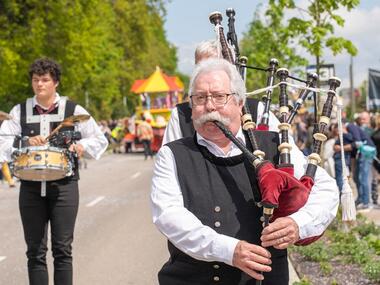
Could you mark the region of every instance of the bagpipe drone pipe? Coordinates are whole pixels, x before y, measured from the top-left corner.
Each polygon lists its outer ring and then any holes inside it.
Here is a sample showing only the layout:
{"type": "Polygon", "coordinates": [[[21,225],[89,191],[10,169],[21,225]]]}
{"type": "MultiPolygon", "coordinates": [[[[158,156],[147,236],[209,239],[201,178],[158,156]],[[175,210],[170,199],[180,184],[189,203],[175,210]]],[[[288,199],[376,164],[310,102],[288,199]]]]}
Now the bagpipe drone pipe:
{"type": "MultiPolygon", "coordinates": [[[[293,214],[306,204],[313,185],[317,167],[321,160],[320,155],[322,144],[327,138],[325,133],[330,120],[336,90],[340,85],[340,80],[335,77],[329,78],[329,87],[328,91],[315,88],[318,78],[318,74],[309,74],[306,81],[298,79],[289,75],[289,71],[285,68],[279,68],[277,59],[271,59],[268,68],[251,67],[247,65],[247,57],[240,57],[237,39],[234,27],[234,10],[230,8],[226,10],[229,20],[229,25],[228,39],[225,38],[222,25],[222,16],[220,12],[213,12],[209,17],[211,23],[215,25],[215,29],[220,45],[222,57],[235,65],[245,82],[247,67],[268,72],[267,84],[265,88],[248,93],[246,95],[255,95],[265,92],[263,99],[264,110],[257,128],[247,106],[243,106],[242,125],[243,130],[247,132],[253,152],[235,138],[228,128],[219,122],[214,122],[229,139],[243,152],[254,167],[261,196],[258,205],[263,207],[264,225],[268,225],[270,221],[293,214]],[[324,104],[318,125],[318,130],[313,134],[314,141],[312,153],[308,157],[308,162],[305,174],[300,179],[294,178],[294,170],[290,155],[292,146],[289,142],[289,130],[294,119],[302,105],[311,92],[322,92],[327,93],[327,99],[324,104]],[[280,87],[279,101],[280,105],[280,124],[278,125],[280,137],[280,142],[278,149],[280,153],[278,164],[275,165],[266,159],[264,152],[260,150],[257,138],[270,135],[269,126],[269,113],[273,89],[280,87]],[[298,97],[291,111],[288,104],[287,86],[291,86],[301,89],[298,97]],[[287,81],[288,77],[305,83],[305,86],[291,84],[287,81]],[[281,81],[275,85],[275,76],[281,81]]],[[[299,240],[296,245],[307,245],[321,237],[317,236],[299,240]]]]}

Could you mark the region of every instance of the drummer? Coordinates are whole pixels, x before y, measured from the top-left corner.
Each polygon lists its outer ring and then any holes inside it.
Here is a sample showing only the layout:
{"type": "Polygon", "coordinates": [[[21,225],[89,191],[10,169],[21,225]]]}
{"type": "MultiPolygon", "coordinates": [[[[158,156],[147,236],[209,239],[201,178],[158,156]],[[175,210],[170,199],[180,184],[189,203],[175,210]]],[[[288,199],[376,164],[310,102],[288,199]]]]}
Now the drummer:
{"type": "MultiPolygon", "coordinates": [[[[73,233],[79,204],[78,183],[78,169],[73,169],[73,175],[57,181],[37,182],[21,180],[19,206],[27,249],[29,285],[48,285],[48,275],[46,259],[47,247],[47,228],[50,221],[52,249],[54,260],[54,285],[73,285],[72,252],[73,233]]],[[[6,134],[21,135],[23,142],[34,147],[47,145],[46,138],[53,129],[57,127],[62,120],[74,115],[83,115],[89,113],[82,107],[55,92],[60,82],[61,69],[59,65],[51,59],[38,59],[30,65],[29,75],[34,93],[34,97],[28,99],[24,102],[13,107],[10,113],[12,119],[4,121],[0,129],[0,133],[6,134]]],[[[97,160],[106,149],[109,144],[92,117],[86,121],[79,122],[76,130],[80,132],[82,137],[77,144],[70,145],[70,150],[77,153],[78,158],[85,153],[97,160]]],[[[6,136],[0,136],[0,163],[4,161],[10,161],[12,151],[13,139],[6,136]]]]}

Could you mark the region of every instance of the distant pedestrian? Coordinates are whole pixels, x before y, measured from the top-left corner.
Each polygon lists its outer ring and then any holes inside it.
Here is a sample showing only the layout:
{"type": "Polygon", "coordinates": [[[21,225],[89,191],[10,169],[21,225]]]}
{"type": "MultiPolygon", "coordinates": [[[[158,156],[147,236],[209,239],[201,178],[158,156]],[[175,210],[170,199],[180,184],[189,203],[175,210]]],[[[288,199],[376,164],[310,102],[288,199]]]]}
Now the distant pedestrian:
{"type": "Polygon", "coordinates": [[[360,126],[360,121],[361,119],[359,115],[356,124],[350,123],[347,127],[348,132],[352,134],[354,140],[353,147],[353,151],[357,151],[356,156],[356,164],[354,176],[354,180],[356,184],[358,192],[358,197],[355,202],[359,210],[369,208],[369,201],[370,185],[369,185],[372,163],[376,150],[373,142],[370,137],[360,126]]]}
{"type": "Polygon", "coordinates": [[[377,151],[377,156],[374,161],[374,167],[376,171],[374,174],[374,178],[372,181],[372,189],[371,196],[373,204],[377,205],[378,203],[378,194],[377,187],[378,183],[378,178],[380,171],[380,115],[377,115],[375,120],[376,126],[374,131],[371,137],[376,147],[377,151]]]}
{"type": "Polygon", "coordinates": [[[150,119],[143,117],[143,122],[141,122],[138,126],[137,131],[137,135],[139,139],[142,143],[144,147],[144,151],[145,161],[149,155],[152,159],[153,158],[153,154],[151,148],[151,142],[153,139],[153,130],[151,125],[150,124],[150,119]]]}
{"type": "MultiPolygon", "coordinates": [[[[340,141],[338,135],[337,137],[338,131],[338,127],[337,123],[332,125],[332,130],[337,138],[335,142],[334,149],[334,156],[333,154],[335,168],[336,180],[340,192],[341,192],[343,187],[343,177],[344,173],[342,165],[341,150],[340,141]]],[[[351,153],[352,149],[352,145],[354,141],[352,134],[348,132],[346,127],[347,126],[343,125],[343,147],[344,151],[345,167],[347,167],[350,171],[351,153]]]]}

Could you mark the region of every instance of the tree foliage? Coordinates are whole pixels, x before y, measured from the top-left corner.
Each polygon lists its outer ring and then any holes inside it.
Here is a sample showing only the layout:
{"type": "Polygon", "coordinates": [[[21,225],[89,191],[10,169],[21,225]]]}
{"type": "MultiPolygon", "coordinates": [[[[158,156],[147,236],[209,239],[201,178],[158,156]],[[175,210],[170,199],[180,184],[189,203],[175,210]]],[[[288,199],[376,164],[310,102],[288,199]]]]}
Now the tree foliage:
{"type": "MultiPolygon", "coordinates": [[[[260,8],[259,6],[255,12],[253,20],[249,25],[249,29],[244,35],[241,41],[242,50],[241,54],[248,57],[248,65],[252,65],[258,67],[266,68],[271,58],[276,58],[279,62],[280,67],[284,67],[295,72],[297,67],[303,66],[307,64],[306,60],[300,56],[296,52],[288,29],[282,24],[283,14],[283,10],[278,7],[273,7],[265,12],[264,16],[260,16],[260,8]]],[[[267,73],[260,71],[251,71],[247,77],[247,86],[248,90],[262,88],[266,82],[267,73]]]]}
{"type": "Polygon", "coordinates": [[[298,39],[298,43],[306,49],[311,55],[315,57],[318,73],[324,49],[328,48],[336,55],[344,51],[345,51],[352,55],[357,55],[357,48],[348,40],[341,37],[334,36],[334,24],[343,27],[345,22],[345,20],[335,12],[339,9],[344,8],[349,11],[359,5],[360,0],[312,0],[308,1],[309,5],[306,9],[299,7],[297,7],[294,0],[270,0],[269,9],[297,9],[298,12],[301,13],[301,17],[293,17],[289,19],[286,29],[288,30],[290,36],[298,39]]]}
{"type": "Polygon", "coordinates": [[[32,95],[28,75],[28,68],[31,62],[40,57],[51,57],[61,64],[63,73],[58,92],[70,98],[87,107],[96,118],[108,118],[113,115],[127,113],[122,104],[124,97],[128,98],[128,107],[133,111],[137,96],[128,92],[134,80],[148,76],[158,64],[165,72],[175,73],[177,64],[176,48],[167,41],[163,25],[165,15],[164,0],[110,0],[106,1],[98,0],[0,0],[0,109],[6,111],[12,106],[32,95]]]}

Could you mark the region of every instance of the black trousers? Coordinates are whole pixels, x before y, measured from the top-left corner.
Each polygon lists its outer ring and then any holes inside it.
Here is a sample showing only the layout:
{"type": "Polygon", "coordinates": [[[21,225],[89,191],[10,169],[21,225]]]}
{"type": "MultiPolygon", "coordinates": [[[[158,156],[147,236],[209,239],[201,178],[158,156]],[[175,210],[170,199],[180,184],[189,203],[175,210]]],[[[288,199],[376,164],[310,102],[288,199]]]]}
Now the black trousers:
{"type": "Polygon", "coordinates": [[[64,179],[57,181],[47,182],[46,193],[46,197],[41,197],[41,183],[22,181],[20,188],[19,206],[24,232],[25,240],[27,245],[28,271],[30,285],[48,285],[48,273],[46,260],[48,223],[50,222],[51,232],[52,251],[54,259],[54,285],[69,285],[73,284],[72,261],[72,249],[73,235],[78,208],[79,200],[78,184],[77,181],[64,179]]]}
{"type": "Polygon", "coordinates": [[[144,147],[144,154],[146,159],[149,156],[151,156],[152,158],[153,154],[151,148],[151,141],[149,140],[143,140],[141,141],[144,147]]]}

